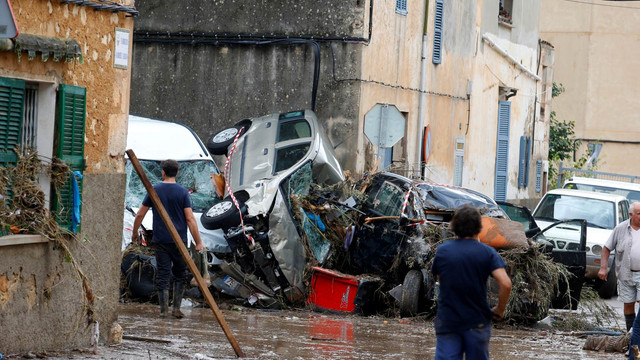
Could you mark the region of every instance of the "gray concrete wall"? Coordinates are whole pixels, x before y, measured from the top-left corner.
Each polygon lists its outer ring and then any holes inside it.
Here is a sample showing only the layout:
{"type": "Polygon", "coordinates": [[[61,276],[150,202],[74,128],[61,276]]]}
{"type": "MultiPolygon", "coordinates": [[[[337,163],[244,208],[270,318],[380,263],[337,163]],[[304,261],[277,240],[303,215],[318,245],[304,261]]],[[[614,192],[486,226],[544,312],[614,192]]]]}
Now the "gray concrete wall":
{"type": "MultiPolygon", "coordinates": [[[[195,45],[139,42],[139,36],[134,36],[131,102],[131,114],[180,122],[192,127],[204,141],[217,131],[242,119],[272,113],[311,108],[314,65],[314,51],[311,45],[221,45],[195,45]]],[[[238,33],[257,35],[318,36],[368,37],[368,3],[363,0],[318,2],[308,1],[262,1],[223,5],[220,1],[193,1],[188,4],[156,0],[140,0],[135,3],[141,14],[134,24],[136,31],[204,32],[221,34],[238,33]]],[[[316,112],[334,144],[340,143],[357,132],[358,105],[360,94],[360,83],[334,80],[334,71],[338,79],[360,77],[362,44],[339,41],[320,42],[320,72],[316,102],[316,112]],[[334,131],[335,123],[341,125],[334,131]]],[[[356,167],[346,154],[357,152],[355,141],[346,142],[336,150],[345,168],[356,167]]]]}
{"type": "MultiPolygon", "coordinates": [[[[31,351],[82,348],[89,347],[90,331],[84,311],[86,302],[81,280],[70,263],[65,261],[64,251],[52,242],[23,245],[0,246],[1,257],[0,272],[0,351],[4,355],[31,351]]],[[[95,318],[100,324],[101,341],[106,341],[110,326],[117,317],[117,307],[119,295],[120,252],[122,228],[122,209],[124,198],[125,174],[86,174],[84,178],[83,212],[81,241],[68,241],[68,247],[87,277],[96,300],[94,306],[95,318]]]]}
{"type": "Polygon", "coordinates": [[[180,31],[193,32],[264,34],[297,36],[303,34],[321,36],[364,36],[366,31],[363,20],[365,9],[370,3],[365,0],[329,0],[321,1],[275,0],[242,1],[214,0],[194,0],[186,2],[155,0],[138,0],[135,4],[140,13],[134,24],[135,29],[139,29],[170,32],[180,31]]]}

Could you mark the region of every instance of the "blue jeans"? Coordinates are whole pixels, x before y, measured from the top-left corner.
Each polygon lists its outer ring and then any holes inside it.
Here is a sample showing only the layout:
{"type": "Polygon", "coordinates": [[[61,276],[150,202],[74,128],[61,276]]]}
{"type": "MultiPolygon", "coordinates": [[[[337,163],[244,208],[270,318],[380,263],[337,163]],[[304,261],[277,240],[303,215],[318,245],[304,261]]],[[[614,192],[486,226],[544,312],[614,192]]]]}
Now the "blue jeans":
{"type": "Polygon", "coordinates": [[[631,350],[632,345],[638,345],[639,349],[640,347],[640,312],[639,310],[637,314],[633,324],[633,328],[629,346],[629,356],[628,360],[635,360],[634,355],[632,349],[631,350]]]}
{"type": "Polygon", "coordinates": [[[436,351],[434,360],[462,360],[465,353],[467,360],[489,360],[489,342],[491,334],[491,323],[481,328],[476,328],[464,331],[440,334],[436,334],[436,351]]]}

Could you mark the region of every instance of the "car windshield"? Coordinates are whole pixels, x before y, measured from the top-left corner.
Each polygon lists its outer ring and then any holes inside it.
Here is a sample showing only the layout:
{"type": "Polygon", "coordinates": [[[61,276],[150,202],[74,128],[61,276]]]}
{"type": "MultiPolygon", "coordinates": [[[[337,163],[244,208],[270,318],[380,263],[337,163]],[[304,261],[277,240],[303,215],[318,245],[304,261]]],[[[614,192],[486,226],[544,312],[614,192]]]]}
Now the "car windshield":
{"type": "MultiPolygon", "coordinates": [[[[203,212],[209,208],[220,200],[216,193],[211,180],[211,173],[217,174],[218,172],[213,162],[209,160],[195,160],[191,161],[181,161],[178,174],[177,173],[176,182],[187,188],[190,194],[192,205],[193,212],[203,212]]],[[[125,167],[127,178],[125,201],[125,206],[132,208],[139,208],[147,192],[139,177],[128,158],[125,167]]],[[[139,160],[151,183],[154,185],[162,181],[161,172],[160,161],[144,160],[139,160]]]]}
{"type": "Polygon", "coordinates": [[[631,203],[636,201],[640,201],[640,191],[629,190],[606,186],[598,185],[587,184],[573,183],[569,183],[564,186],[564,188],[574,189],[597,192],[608,193],[620,195],[626,197],[629,201],[631,203]]]}
{"type": "Polygon", "coordinates": [[[470,189],[429,184],[425,183],[421,183],[416,185],[425,194],[423,200],[425,209],[447,211],[454,211],[467,203],[479,209],[482,214],[486,216],[506,218],[507,216],[503,209],[495,203],[492,199],[485,195],[470,189]]]}
{"type": "Polygon", "coordinates": [[[586,219],[588,226],[606,229],[613,229],[615,226],[615,215],[616,211],[614,202],[603,200],[580,197],[569,195],[547,194],[537,208],[533,215],[535,219],[554,221],[570,219],[586,219]]]}

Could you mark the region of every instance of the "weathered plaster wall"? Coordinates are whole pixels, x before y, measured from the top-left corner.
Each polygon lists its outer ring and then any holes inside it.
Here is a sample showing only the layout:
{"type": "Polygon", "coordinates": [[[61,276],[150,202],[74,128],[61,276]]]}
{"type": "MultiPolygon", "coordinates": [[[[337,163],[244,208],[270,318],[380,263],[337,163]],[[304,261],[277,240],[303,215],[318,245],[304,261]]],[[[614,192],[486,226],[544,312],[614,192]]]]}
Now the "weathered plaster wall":
{"type": "MultiPolygon", "coordinates": [[[[640,57],[640,10],[640,5],[630,2],[620,6],[609,6],[610,2],[598,0],[587,6],[577,3],[542,0],[543,16],[540,21],[541,37],[554,45],[556,50],[556,67],[554,77],[555,83],[562,83],[566,91],[554,100],[554,108],[560,120],[575,121],[576,138],[585,138],[637,142],[640,137],[640,131],[636,125],[640,122],[640,105],[636,100],[640,95],[640,75],[637,70],[640,57]]],[[[640,165],[628,161],[627,154],[638,152],[640,144],[626,144],[604,143],[596,170],[608,172],[636,175],[640,172],[640,165]]],[[[587,143],[583,143],[577,157],[585,151],[587,143]]]]}
{"type": "MultiPolygon", "coordinates": [[[[468,142],[467,136],[477,136],[481,139],[485,135],[484,130],[469,133],[470,102],[467,98],[467,90],[468,82],[473,80],[475,48],[477,41],[477,25],[480,5],[470,2],[456,2],[444,1],[443,24],[442,60],[441,64],[433,64],[433,38],[435,2],[430,0],[429,19],[427,30],[429,34],[427,58],[428,64],[428,70],[427,91],[434,93],[426,95],[427,105],[427,112],[425,125],[429,123],[432,133],[432,147],[430,159],[427,165],[426,177],[435,182],[447,184],[453,184],[454,176],[454,158],[456,139],[462,139],[468,142]]],[[[463,185],[468,186],[472,184],[463,177],[463,185]]],[[[468,162],[468,155],[465,153],[465,173],[468,162]]],[[[470,113],[483,111],[480,107],[476,110],[472,109],[470,113]]],[[[466,149],[470,148],[468,143],[466,149]]]]}
{"type": "MultiPolygon", "coordinates": [[[[193,128],[204,141],[215,132],[244,118],[311,107],[314,55],[312,45],[265,45],[187,45],[134,42],[131,113],[149,117],[181,122],[193,128]]],[[[142,15],[135,22],[136,31],[200,32],[224,34],[237,33],[258,35],[315,36],[339,36],[368,37],[368,2],[362,0],[318,2],[304,2],[285,0],[234,3],[198,0],[187,3],[155,0],[140,0],[135,3],[142,15]]],[[[347,155],[357,152],[353,138],[357,137],[360,85],[356,82],[335,79],[360,78],[361,51],[364,45],[340,41],[320,42],[320,71],[316,111],[334,144],[343,143],[336,150],[344,166],[353,169],[357,167],[354,158],[347,155]]]]}
{"type": "MultiPolygon", "coordinates": [[[[409,177],[416,177],[420,175],[419,138],[419,106],[421,71],[422,40],[425,12],[425,1],[407,2],[407,16],[395,12],[395,1],[375,1],[373,13],[374,34],[370,44],[363,49],[362,58],[362,91],[360,103],[358,150],[357,156],[361,165],[356,171],[370,170],[375,163],[378,150],[363,133],[365,115],[377,104],[393,104],[406,115],[405,132],[405,139],[400,141],[406,149],[404,154],[394,154],[394,158],[403,158],[405,162],[398,164],[395,171],[409,177]]],[[[394,151],[401,150],[395,147],[394,151]]]]}
{"type": "MultiPolygon", "coordinates": [[[[486,0],[476,2],[444,2],[443,55],[441,64],[432,64],[433,40],[430,36],[428,55],[429,65],[428,90],[444,95],[427,95],[427,121],[432,130],[432,154],[426,174],[432,180],[443,183],[453,183],[456,139],[464,141],[464,161],[462,185],[482,192],[490,196],[494,196],[498,104],[500,87],[511,87],[518,90],[518,95],[509,99],[512,104],[510,130],[508,199],[516,201],[530,197],[535,189],[535,183],[530,175],[529,187],[518,189],[517,179],[520,135],[533,136],[534,119],[539,111],[535,101],[537,83],[490,47],[482,39],[483,34],[487,34],[521,64],[535,72],[537,65],[537,29],[539,6],[538,2],[514,1],[513,27],[498,26],[498,0],[486,0]]],[[[433,31],[433,16],[429,16],[428,30],[433,31]]]]}
{"type": "MultiPolygon", "coordinates": [[[[46,350],[84,348],[88,347],[91,334],[84,311],[87,304],[82,283],[71,263],[65,261],[64,252],[51,242],[35,244],[8,246],[0,246],[0,335],[0,348],[4,354],[46,350]]],[[[119,296],[120,252],[121,245],[123,190],[126,182],[124,174],[86,174],[84,179],[82,241],[73,241],[68,243],[70,250],[83,272],[90,280],[90,286],[96,298],[95,309],[95,320],[99,321],[102,341],[106,339],[110,326],[117,318],[117,307],[119,296]]]]}
{"type": "MultiPolygon", "coordinates": [[[[121,13],[96,11],[92,8],[72,5],[61,5],[58,0],[46,1],[13,0],[11,4],[21,33],[74,39],[81,45],[85,63],[42,62],[39,56],[32,62],[24,55],[19,63],[16,54],[11,52],[0,52],[0,76],[12,77],[55,84],[65,83],[87,88],[87,110],[85,144],[85,154],[88,166],[84,174],[81,242],[69,242],[69,248],[89,279],[92,290],[96,296],[95,317],[100,322],[102,339],[106,339],[109,327],[117,315],[115,311],[118,299],[120,251],[125,178],[123,172],[123,154],[126,137],[126,121],[129,110],[129,93],[130,71],[113,68],[114,32],[116,27],[132,30],[134,20],[121,13]]],[[[89,338],[84,311],[83,291],[78,277],[53,243],[4,246],[0,240],[0,345],[3,353],[83,347],[88,346],[89,338]]],[[[126,5],[133,5],[133,0],[122,1],[126,5]]]]}
{"type": "MultiPolygon", "coordinates": [[[[518,176],[521,136],[529,136],[533,138],[534,118],[538,116],[539,109],[536,103],[537,82],[515,66],[484,42],[479,45],[476,68],[473,86],[469,134],[472,134],[467,144],[468,167],[464,170],[468,172],[463,181],[473,188],[494,197],[498,108],[498,104],[501,99],[499,91],[501,86],[517,89],[517,94],[507,100],[511,102],[511,113],[508,158],[508,167],[507,200],[514,202],[531,197],[535,189],[535,183],[530,175],[529,186],[525,188],[518,188],[518,176]]],[[[522,59],[529,60],[535,57],[536,49],[512,43],[507,40],[494,37],[495,42],[517,60],[522,59]]],[[[532,158],[529,164],[535,164],[536,158],[532,158]]],[[[536,66],[528,69],[535,72],[536,66]]]]}

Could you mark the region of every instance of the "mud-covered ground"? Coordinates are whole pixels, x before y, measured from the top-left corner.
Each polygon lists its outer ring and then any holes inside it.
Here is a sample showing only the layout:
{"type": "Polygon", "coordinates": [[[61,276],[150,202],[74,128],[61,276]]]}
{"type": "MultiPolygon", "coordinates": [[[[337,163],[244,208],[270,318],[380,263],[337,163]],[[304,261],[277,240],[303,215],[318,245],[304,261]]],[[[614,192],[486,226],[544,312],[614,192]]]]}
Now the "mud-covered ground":
{"type": "MultiPolygon", "coordinates": [[[[420,319],[399,319],[318,313],[307,311],[266,311],[221,305],[222,312],[240,347],[248,359],[432,359],[434,354],[435,338],[433,322],[420,319]]],[[[186,317],[182,320],[157,318],[158,309],[155,304],[122,304],[118,322],[124,330],[124,341],[118,346],[100,345],[97,355],[79,351],[46,354],[49,359],[235,359],[235,353],[210,309],[204,308],[183,307],[186,317]]],[[[585,340],[566,331],[548,330],[540,328],[514,327],[498,324],[494,328],[490,348],[492,359],[620,359],[625,357],[619,353],[603,353],[582,350],[585,340]]],[[[609,301],[619,315],[618,324],[612,319],[611,327],[622,325],[621,304],[616,300],[609,301]]]]}

